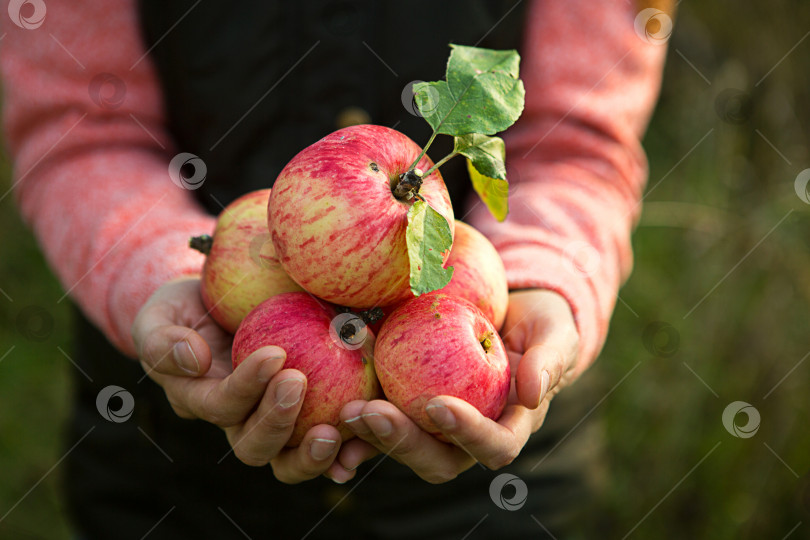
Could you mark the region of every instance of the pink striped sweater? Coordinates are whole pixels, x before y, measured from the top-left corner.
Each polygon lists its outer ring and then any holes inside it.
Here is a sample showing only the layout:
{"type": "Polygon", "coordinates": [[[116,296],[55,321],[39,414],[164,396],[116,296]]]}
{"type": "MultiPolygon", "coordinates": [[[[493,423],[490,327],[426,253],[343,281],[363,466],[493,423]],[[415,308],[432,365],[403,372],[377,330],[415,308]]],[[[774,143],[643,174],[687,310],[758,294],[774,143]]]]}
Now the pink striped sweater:
{"type": "MultiPolygon", "coordinates": [[[[205,213],[188,192],[172,184],[166,167],[177,151],[166,131],[161,94],[152,63],[140,37],[135,1],[56,0],[47,2],[47,14],[39,27],[25,29],[3,14],[0,63],[4,84],[4,129],[14,164],[14,190],[23,216],[33,229],[50,264],[66,290],[115,346],[128,355],[135,355],[129,327],[146,299],[167,279],[199,272],[204,258],[186,247],[189,236],[213,230],[214,219],[205,213]],[[92,78],[102,73],[115,73],[126,85],[125,101],[115,110],[100,107],[89,89],[92,78]]],[[[640,142],[659,89],[665,48],[642,39],[633,26],[640,8],[628,0],[611,0],[595,5],[585,0],[552,1],[536,0],[530,7],[526,23],[521,71],[527,91],[526,109],[519,122],[505,134],[512,189],[509,218],[503,223],[494,222],[483,205],[471,200],[466,220],[490,237],[504,260],[511,288],[543,287],[560,292],[572,305],[582,342],[580,369],[587,367],[602,347],[619,286],[631,270],[630,234],[639,212],[640,195],[646,179],[646,161],[640,142]]]]}

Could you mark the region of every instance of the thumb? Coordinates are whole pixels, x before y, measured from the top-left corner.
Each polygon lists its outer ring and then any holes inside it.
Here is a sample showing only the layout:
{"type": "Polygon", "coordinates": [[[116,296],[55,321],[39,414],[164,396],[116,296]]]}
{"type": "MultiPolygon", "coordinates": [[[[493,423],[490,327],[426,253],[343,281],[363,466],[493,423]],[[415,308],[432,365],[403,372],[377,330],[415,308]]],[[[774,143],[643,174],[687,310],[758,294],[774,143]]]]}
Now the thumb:
{"type": "Polygon", "coordinates": [[[210,367],[212,359],[211,349],[204,339],[197,332],[191,328],[175,324],[175,307],[167,303],[146,304],[137,317],[132,328],[132,335],[140,360],[148,367],[147,371],[155,371],[161,374],[179,376],[197,376],[206,373],[210,367]]]}
{"type": "Polygon", "coordinates": [[[570,333],[561,331],[541,334],[530,337],[527,347],[518,365],[515,381],[517,395],[521,404],[530,409],[538,408],[543,400],[561,383],[567,372],[573,368],[577,359],[578,347],[578,340],[575,332],[572,337],[570,333]]]}

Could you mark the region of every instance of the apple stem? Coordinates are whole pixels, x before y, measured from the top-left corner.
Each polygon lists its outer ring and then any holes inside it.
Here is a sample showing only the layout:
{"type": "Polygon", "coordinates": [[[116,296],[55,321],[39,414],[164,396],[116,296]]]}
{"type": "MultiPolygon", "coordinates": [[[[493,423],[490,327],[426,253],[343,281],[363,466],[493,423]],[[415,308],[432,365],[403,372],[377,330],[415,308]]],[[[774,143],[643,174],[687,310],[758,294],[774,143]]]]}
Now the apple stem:
{"type": "Polygon", "coordinates": [[[212,247],[213,242],[213,238],[208,235],[199,235],[191,238],[189,242],[189,247],[198,251],[205,255],[209,254],[212,247]]]}
{"type": "MultiPolygon", "coordinates": [[[[381,320],[384,315],[382,308],[376,307],[355,314],[357,318],[352,318],[344,323],[339,332],[340,338],[345,342],[349,343],[362,328],[356,323],[357,319],[362,320],[364,327],[381,320]]],[[[352,309],[345,307],[337,307],[337,311],[343,313],[352,313],[352,309]]]]}
{"type": "Polygon", "coordinates": [[[360,329],[356,326],[355,319],[351,319],[345,323],[341,328],[339,333],[340,337],[344,342],[349,343],[351,342],[355,335],[360,329]]]}
{"type": "Polygon", "coordinates": [[[400,175],[399,180],[393,191],[393,195],[398,199],[404,201],[412,199],[416,195],[417,195],[422,184],[422,177],[421,172],[417,169],[412,169],[400,175]]]}
{"type": "Polygon", "coordinates": [[[445,163],[454,157],[459,154],[456,152],[452,152],[446,156],[426,171],[424,175],[426,177],[445,163]]]}
{"type": "Polygon", "coordinates": [[[409,170],[410,171],[414,170],[417,166],[429,147],[432,143],[435,138],[438,134],[438,132],[434,131],[426,144],[423,148],[421,152],[414,162],[410,165],[409,170]]]}
{"type": "Polygon", "coordinates": [[[486,354],[491,349],[492,345],[491,334],[487,333],[480,341],[481,344],[486,354]]]}

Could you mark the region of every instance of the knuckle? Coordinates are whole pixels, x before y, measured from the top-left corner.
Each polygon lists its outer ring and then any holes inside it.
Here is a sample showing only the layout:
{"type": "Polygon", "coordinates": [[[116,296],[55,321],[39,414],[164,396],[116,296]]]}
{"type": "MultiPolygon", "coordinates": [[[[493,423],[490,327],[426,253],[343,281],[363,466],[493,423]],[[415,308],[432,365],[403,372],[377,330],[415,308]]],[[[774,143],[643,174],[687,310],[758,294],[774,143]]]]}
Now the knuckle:
{"type": "Polygon", "coordinates": [[[232,449],[235,457],[245,464],[252,467],[261,467],[267,465],[270,460],[267,457],[259,455],[242,443],[242,439],[235,444],[232,444],[232,449]]]}
{"type": "Polygon", "coordinates": [[[200,417],[204,420],[219,427],[224,428],[230,427],[235,424],[225,413],[211,409],[210,407],[206,407],[200,417]]]}
{"type": "Polygon", "coordinates": [[[276,414],[274,410],[260,417],[257,422],[257,427],[265,433],[273,435],[280,435],[286,433],[294,427],[295,423],[295,418],[292,419],[276,414]]]}
{"type": "Polygon", "coordinates": [[[289,485],[293,485],[301,483],[301,480],[294,477],[283,467],[274,466],[273,469],[274,476],[278,481],[289,485]]]}
{"type": "Polygon", "coordinates": [[[420,474],[421,478],[431,484],[441,484],[449,482],[458,477],[458,473],[448,469],[441,468],[433,470],[420,474]]]}
{"type": "Polygon", "coordinates": [[[179,405],[171,400],[169,400],[170,405],[174,413],[179,417],[185,419],[192,419],[197,418],[193,414],[183,407],[179,405]]]}
{"type": "Polygon", "coordinates": [[[511,449],[497,454],[491,458],[486,465],[492,470],[498,470],[511,464],[518,456],[518,452],[514,449],[511,449]]]}

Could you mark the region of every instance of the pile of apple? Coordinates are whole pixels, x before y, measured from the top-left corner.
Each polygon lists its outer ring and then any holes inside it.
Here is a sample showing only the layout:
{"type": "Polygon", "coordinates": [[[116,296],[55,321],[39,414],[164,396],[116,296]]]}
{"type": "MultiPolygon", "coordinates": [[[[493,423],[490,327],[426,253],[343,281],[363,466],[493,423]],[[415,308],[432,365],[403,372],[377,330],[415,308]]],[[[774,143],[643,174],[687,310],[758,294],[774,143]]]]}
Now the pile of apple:
{"type": "MultiPolygon", "coordinates": [[[[297,446],[312,426],[324,423],[338,427],[345,439],[352,434],[340,424],[340,409],[351,400],[388,399],[427,432],[440,433],[425,411],[426,402],[437,395],[450,395],[466,400],[489,418],[497,419],[506,404],[511,379],[507,354],[498,333],[507,314],[508,288],[503,264],[493,245],[475,228],[454,219],[450,198],[441,174],[424,150],[402,133],[382,126],[358,125],[336,131],[301,151],[286,165],[270,189],[251,192],[232,202],[220,214],[213,237],[195,237],[190,244],[207,254],[201,282],[201,296],[210,314],[224,329],[234,334],[232,357],[234,368],[254,351],[270,344],[286,350],[285,368],[299,369],[308,378],[305,398],[288,446],[297,446]]],[[[471,155],[498,142],[503,155],[503,142],[495,137],[463,135],[453,154],[471,155]]]]}

